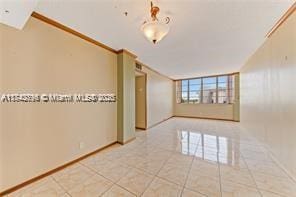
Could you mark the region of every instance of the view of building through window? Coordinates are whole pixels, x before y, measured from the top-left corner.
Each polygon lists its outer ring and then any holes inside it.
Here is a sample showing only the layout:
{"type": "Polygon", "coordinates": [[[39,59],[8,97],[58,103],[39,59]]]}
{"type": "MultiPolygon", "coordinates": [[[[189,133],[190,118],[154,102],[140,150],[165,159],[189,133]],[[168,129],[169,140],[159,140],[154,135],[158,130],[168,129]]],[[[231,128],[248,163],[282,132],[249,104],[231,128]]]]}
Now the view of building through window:
{"type": "Polygon", "coordinates": [[[222,76],[207,77],[203,77],[190,79],[186,79],[177,81],[176,86],[177,103],[203,103],[208,104],[215,103],[226,104],[233,103],[234,91],[234,75],[220,75],[222,76]]]}

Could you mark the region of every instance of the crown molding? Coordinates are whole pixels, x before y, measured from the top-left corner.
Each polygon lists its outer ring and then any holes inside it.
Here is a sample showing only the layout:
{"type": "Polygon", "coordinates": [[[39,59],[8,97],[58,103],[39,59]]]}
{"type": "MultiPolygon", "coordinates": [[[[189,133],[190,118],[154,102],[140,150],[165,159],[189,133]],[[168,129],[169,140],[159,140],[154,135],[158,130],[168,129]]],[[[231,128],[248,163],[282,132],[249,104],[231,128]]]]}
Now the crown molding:
{"type": "Polygon", "coordinates": [[[296,9],[296,1],[285,13],[277,22],[271,29],[267,34],[266,36],[267,38],[271,37],[274,32],[289,18],[296,9]]]}

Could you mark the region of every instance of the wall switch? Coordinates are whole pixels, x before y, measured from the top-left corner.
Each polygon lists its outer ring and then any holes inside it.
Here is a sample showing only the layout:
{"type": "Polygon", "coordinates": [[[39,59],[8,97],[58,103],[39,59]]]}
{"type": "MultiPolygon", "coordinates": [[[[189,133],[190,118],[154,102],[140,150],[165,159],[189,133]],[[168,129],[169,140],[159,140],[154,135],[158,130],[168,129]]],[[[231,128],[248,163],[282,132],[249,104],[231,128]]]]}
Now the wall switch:
{"type": "Polygon", "coordinates": [[[80,142],[79,144],[79,148],[82,149],[84,148],[84,142],[80,142]]]}

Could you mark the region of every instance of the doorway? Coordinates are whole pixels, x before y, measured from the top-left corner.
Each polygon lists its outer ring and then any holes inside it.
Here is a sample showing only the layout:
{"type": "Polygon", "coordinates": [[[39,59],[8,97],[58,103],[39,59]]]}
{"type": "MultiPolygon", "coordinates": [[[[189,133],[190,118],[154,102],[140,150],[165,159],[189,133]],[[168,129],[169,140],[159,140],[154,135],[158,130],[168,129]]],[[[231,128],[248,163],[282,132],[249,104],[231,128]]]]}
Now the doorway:
{"type": "Polygon", "coordinates": [[[135,125],[136,129],[146,129],[147,127],[147,101],[146,97],[147,83],[147,74],[143,72],[139,71],[135,71],[135,125]]]}

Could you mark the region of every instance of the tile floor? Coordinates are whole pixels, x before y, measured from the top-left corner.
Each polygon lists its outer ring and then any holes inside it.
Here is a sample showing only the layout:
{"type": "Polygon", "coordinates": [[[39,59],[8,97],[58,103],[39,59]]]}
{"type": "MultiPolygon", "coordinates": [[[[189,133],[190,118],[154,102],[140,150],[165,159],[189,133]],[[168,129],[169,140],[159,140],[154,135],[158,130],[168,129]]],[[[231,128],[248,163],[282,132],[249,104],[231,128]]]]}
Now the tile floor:
{"type": "Polygon", "coordinates": [[[8,195],[9,196],[81,196],[85,197],[100,196],[147,196],[151,197],[158,196],[170,196],[197,197],[208,196],[212,197],[223,196],[255,197],[260,196],[265,197],[296,196],[296,184],[268,155],[264,147],[241,128],[239,123],[219,121],[179,118],[173,118],[147,131],[138,131],[135,140],[123,146],[115,145],[103,151],[65,169],[8,195]]]}

